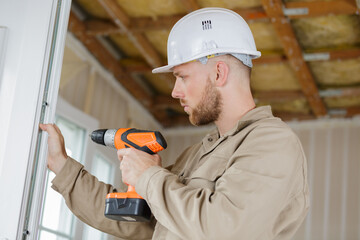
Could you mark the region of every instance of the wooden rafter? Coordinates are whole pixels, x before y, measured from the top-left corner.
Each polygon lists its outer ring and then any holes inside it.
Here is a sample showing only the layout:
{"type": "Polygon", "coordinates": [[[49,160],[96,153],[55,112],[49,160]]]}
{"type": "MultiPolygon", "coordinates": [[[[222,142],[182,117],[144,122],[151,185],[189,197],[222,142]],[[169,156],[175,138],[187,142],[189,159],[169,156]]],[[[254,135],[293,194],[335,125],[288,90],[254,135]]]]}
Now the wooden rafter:
{"type": "Polygon", "coordinates": [[[360,57],[360,48],[352,48],[350,49],[345,49],[341,50],[333,49],[335,50],[321,51],[314,52],[312,53],[319,54],[328,54],[328,59],[323,59],[326,60],[342,60],[356,58],[360,57]]]}
{"type": "Polygon", "coordinates": [[[302,91],[261,91],[263,92],[258,92],[254,93],[255,99],[259,100],[257,101],[274,102],[278,102],[291,101],[299,99],[304,98],[304,93],[303,95],[302,91]]]}
{"type": "Polygon", "coordinates": [[[84,45],[97,59],[108,71],[112,73],[117,80],[137,99],[144,104],[148,106],[152,104],[152,99],[150,95],[145,92],[143,88],[134,81],[133,81],[131,77],[123,68],[118,62],[96,38],[92,36],[86,35],[86,29],[85,24],[75,15],[71,11],[69,21],[69,29],[84,45]]]}
{"type": "Polygon", "coordinates": [[[253,60],[254,65],[261,64],[265,64],[278,63],[282,62],[287,61],[287,59],[285,55],[281,54],[275,54],[271,55],[266,55],[262,56],[259,58],[253,60]]]}
{"type": "Polygon", "coordinates": [[[355,1],[351,0],[350,1],[346,0],[334,0],[330,1],[324,1],[302,2],[288,2],[284,4],[285,9],[294,9],[293,13],[287,17],[294,19],[299,18],[310,17],[314,17],[332,14],[336,15],[337,14],[355,14],[357,11],[357,7],[355,1]]]}
{"type": "Polygon", "coordinates": [[[104,8],[111,18],[117,27],[126,34],[129,39],[139,51],[143,56],[146,61],[150,66],[154,68],[163,65],[162,59],[152,45],[145,36],[141,33],[132,31],[130,27],[131,20],[121,8],[115,0],[98,0],[104,8]]]}
{"type": "Polygon", "coordinates": [[[188,12],[190,12],[200,9],[200,7],[198,3],[197,4],[196,0],[181,0],[182,3],[188,12]]]}
{"type": "Polygon", "coordinates": [[[330,117],[335,118],[344,118],[344,117],[348,118],[360,115],[360,106],[353,106],[355,107],[339,108],[335,108],[329,109],[329,113],[330,117]]]}
{"type": "Polygon", "coordinates": [[[262,0],[263,5],[267,15],[271,17],[271,21],[284,48],[285,53],[298,79],[301,86],[303,92],[314,114],[318,117],[326,115],[327,111],[325,105],[322,100],[319,94],[317,86],[308,66],[304,60],[302,55],[302,51],[293,31],[292,27],[288,19],[284,16],[282,8],[282,4],[281,0],[262,0]]]}
{"type": "Polygon", "coordinates": [[[345,97],[356,96],[360,96],[360,87],[344,87],[342,88],[333,88],[322,90],[320,91],[320,95],[323,97],[332,98],[345,97]]]}
{"type": "Polygon", "coordinates": [[[119,33],[124,34],[124,32],[119,28],[111,21],[105,20],[97,20],[92,19],[84,21],[84,23],[86,27],[86,33],[87,35],[96,36],[108,35],[113,34],[117,34],[119,33]]]}
{"type": "Polygon", "coordinates": [[[360,115],[360,107],[348,107],[350,108],[346,108],[346,117],[352,117],[358,115],[360,115]]]}

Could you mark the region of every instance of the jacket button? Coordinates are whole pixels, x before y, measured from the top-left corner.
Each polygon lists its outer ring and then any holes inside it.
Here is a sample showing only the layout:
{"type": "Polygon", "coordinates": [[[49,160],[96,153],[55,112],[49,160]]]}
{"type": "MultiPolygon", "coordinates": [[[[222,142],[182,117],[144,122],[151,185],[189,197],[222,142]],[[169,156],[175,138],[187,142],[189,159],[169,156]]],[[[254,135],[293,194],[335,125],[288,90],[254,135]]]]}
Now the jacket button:
{"type": "Polygon", "coordinates": [[[211,142],[214,140],[212,138],[208,138],[208,141],[211,142]]]}

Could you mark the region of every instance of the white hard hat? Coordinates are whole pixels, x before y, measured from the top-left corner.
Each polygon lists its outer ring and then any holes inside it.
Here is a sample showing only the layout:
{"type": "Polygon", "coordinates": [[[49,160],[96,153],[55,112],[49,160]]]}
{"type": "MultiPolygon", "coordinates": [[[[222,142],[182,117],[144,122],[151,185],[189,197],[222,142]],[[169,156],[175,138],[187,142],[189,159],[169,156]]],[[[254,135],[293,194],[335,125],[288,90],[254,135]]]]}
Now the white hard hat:
{"type": "Polygon", "coordinates": [[[236,13],[230,10],[221,8],[204,8],[190,13],[183,17],[174,25],[169,35],[167,45],[168,65],[153,69],[153,73],[171,72],[173,67],[178,65],[209,56],[224,54],[247,55],[250,59],[260,57],[261,53],[256,48],[252,33],[248,25],[242,17],[236,13]]]}

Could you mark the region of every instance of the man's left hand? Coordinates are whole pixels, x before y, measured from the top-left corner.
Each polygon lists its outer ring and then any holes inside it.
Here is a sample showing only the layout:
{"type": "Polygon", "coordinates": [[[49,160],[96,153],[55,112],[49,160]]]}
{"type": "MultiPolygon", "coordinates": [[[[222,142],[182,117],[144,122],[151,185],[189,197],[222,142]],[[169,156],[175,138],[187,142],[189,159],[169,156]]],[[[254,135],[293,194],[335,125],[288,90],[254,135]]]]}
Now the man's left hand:
{"type": "Polygon", "coordinates": [[[161,157],[157,154],[152,155],[136,149],[132,148],[125,148],[117,150],[117,155],[120,162],[120,169],[122,172],[122,181],[127,184],[135,186],[138,180],[143,173],[149,168],[153,166],[161,166],[161,157]]]}

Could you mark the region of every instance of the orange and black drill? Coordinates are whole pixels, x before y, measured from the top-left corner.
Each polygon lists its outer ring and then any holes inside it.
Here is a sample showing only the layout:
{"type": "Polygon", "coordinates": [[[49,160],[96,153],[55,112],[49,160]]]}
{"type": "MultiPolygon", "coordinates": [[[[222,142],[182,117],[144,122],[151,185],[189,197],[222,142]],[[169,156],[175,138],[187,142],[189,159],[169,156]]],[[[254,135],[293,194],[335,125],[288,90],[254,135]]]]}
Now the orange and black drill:
{"type": "MultiPolygon", "coordinates": [[[[121,128],[119,129],[102,129],[94,131],[90,135],[92,140],[97,143],[100,144],[118,149],[127,148],[135,148],[141,150],[150,154],[154,154],[165,149],[168,145],[160,132],[156,131],[139,130],[134,128],[121,128]]],[[[149,221],[151,216],[151,211],[145,200],[135,192],[135,188],[129,184],[127,192],[115,192],[107,194],[106,199],[105,212],[105,216],[111,219],[121,221],[149,221]]]]}

